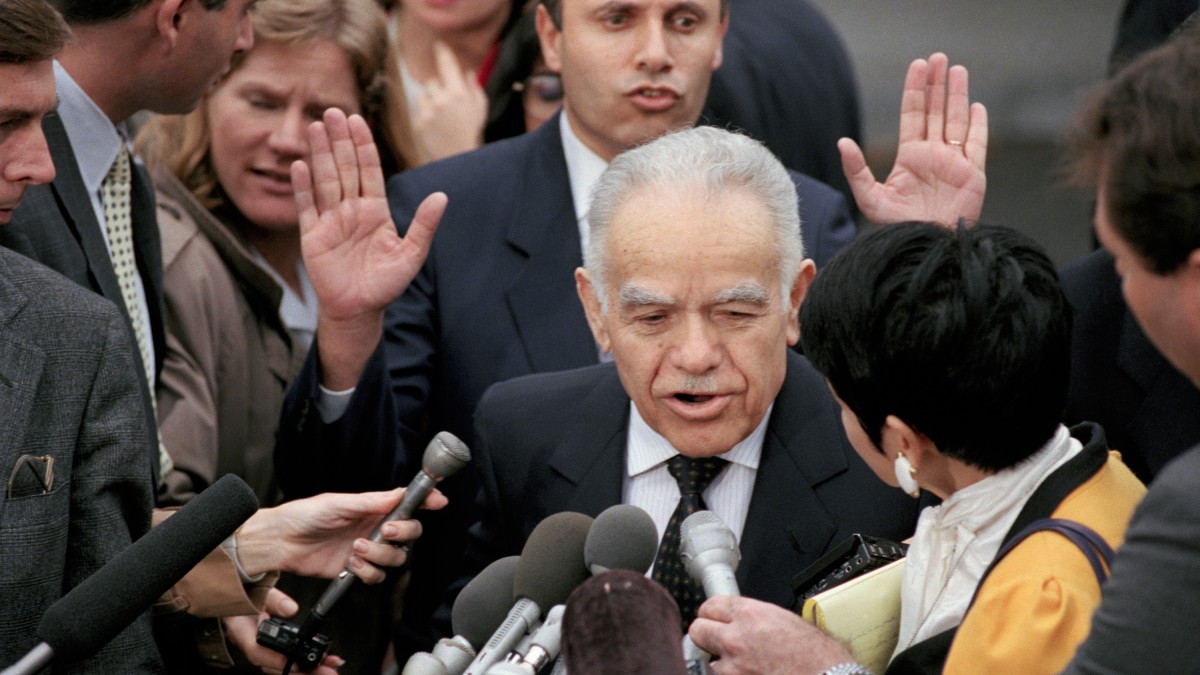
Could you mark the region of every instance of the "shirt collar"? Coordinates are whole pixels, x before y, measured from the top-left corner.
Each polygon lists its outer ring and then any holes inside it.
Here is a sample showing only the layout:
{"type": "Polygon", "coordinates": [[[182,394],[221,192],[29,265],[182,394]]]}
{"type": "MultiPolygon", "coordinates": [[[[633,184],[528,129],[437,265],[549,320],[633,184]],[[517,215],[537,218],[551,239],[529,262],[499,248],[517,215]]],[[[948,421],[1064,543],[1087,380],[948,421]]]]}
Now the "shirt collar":
{"type": "MultiPolygon", "coordinates": [[[[577,220],[581,222],[585,219],[590,206],[593,188],[609,164],[584,144],[574,132],[570,125],[567,114],[563,111],[560,115],[560,133],[577,220]]],[[[582,245],[587,245],[585,240],[582,245]]]]}
{"type": "Polygon", "coordinates": [[[122,133],[73,79],[56,59],[54,63],[56,90],[59,101],[57,112],[67,133],[81,176],[89,194],[98,193],[124,141],[122,133]]]}
{"type": "MultiPolygon", "coordinates": [[[[628,476],[632,477],[651,470],[664,463],[678,453],[666,438],[650,427],[641,416],[635,404],[630,401],[630,428],[626,463],[628,476]]],[[[745,438],[728,451],[717,456],[750,469],[758,470],[767,424],[773,410],[773,402],[756,428],[745,438]]]]}

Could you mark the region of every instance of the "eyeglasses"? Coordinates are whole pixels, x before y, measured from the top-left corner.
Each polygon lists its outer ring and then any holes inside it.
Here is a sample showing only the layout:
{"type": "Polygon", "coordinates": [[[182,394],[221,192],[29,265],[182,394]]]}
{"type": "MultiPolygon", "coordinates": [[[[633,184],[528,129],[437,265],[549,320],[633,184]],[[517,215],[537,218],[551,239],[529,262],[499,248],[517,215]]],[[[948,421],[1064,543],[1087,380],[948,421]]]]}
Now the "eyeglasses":
{"type": "Polygon", "coordinates": [[[557,73],[536,73],[523,81],[513,83],[512,87],[513,91],[520,92],[529,91],[546,103],[556,103],[561,101],[564,95],[561,78],[557,73]]]}

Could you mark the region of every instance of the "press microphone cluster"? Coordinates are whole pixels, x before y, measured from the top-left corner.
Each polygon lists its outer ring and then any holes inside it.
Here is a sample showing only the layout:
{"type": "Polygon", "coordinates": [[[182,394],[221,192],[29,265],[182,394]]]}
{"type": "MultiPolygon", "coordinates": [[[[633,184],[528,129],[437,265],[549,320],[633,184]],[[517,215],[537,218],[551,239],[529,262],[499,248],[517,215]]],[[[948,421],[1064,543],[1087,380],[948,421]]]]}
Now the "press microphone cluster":
{"type": "Polygon", "coordinates": [[[238,477],[227,474],[199,494],[176,513],[115,556],[105,565],[49,607],[36,632],[42,642],[16,664],[4,670],[2,675],[23,675],[38,672],[55,660],[62,663],[75,662],[92,656],[114,638],[228,537],[258,509],[258,502],[252,490],[238,477]]]}
{"type": "Polygon", "coordinates": [[[543,520],[530,535],[520,556],[497,560],[467,584],[454,603],[451,620],[456,637],[439,641],[432,653],[416,653],[406,664],[402,675],[461,675],[465,672],[483,675],[531,675],[558,658],[562,639],[561,619],[567,597],[590,573],[597,574],[609,569],[632,569],[643,575],[653,562],[659,538],[653,522],[645,512],[635,506],[619,505],[602,512],[595,520],[578,513],[557,513],[543,520]]]}

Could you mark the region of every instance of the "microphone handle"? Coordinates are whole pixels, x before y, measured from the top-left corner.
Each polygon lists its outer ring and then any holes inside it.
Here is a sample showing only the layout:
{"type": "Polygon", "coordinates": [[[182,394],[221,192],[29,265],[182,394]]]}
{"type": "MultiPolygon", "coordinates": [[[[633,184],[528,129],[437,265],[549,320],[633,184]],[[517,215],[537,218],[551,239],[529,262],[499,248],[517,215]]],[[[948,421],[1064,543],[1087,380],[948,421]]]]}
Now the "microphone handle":
{"type": "MultiPolygon", "coordinates": [[[[384,523],[399,520],[410,519],[438,482],[423,471],[420,471],[409,484],[399,505],[375,527],[369,539],[373,542],[378,543],[384,541],[381,530],[384,523]]],[[[357,579],[348,561],[344,568],[330,584],[311,610],[311,614],[323,621],[336,603],[347,591],[357,579]]],[[[306,635],[302,628],[301,634],[306,635]]]]}
{"type": "Polygon", "coordinates": [[[709,564],[704,568],[701,583],[707,597],[724,596],[740,597],[740,592],[734,571],[729,565],[721,564],[709,564]]]}
{"type": "Polygon", "coordinates": [[[484,675],[490,667],[505,658],[508,654],[540,619],[542,611],[532,599],[521,598],[513,605],[504,621],[484,647],[480,649],[465,675],[484,675]]]}
{"type": "Polygon", "coordinates": [[[53,648],[45,642],[41,642],[16,663],[0,672],[0,675],[33,675],[41,671],[50,664],[54,656],[53,648]]]}

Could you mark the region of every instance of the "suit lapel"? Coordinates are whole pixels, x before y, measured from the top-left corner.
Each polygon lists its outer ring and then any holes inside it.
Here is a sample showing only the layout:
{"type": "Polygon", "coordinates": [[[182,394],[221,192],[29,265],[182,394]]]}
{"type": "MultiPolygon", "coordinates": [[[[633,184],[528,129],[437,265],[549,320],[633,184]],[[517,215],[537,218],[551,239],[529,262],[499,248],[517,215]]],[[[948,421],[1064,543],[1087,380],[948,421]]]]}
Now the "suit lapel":
{"type": "Polygon", "coordinates": [[[548,512],[573,511],[595,516],[607,508],[622,502],[629,406],[629,399],[621,386],[614,366],[608,365],[594,387],[579,404],[578,409],[587,413],[579,416],[549,457],[548,463],[553,473],[562,479],[559,484],[550,486],[548,495],[538,495],[550,507],[548,512]],[[599,429],[614,430],[606,436],[596,434],[599,429]]]}
{"type": "Polygon", "coordinates": [[[739,546],[744,555],[736,574],[743,593],[786,607],[792,606],[791,577],[816,560],[828,546],[837,528],[814,489],[816,485],[847,470],[844,453],[833,451],[842,441],[829,423],[829,398],[813,388],[807,362],[789,350],[787,376],[774,405],[742,537],[739,546]]]}
{"type": "MultiPolygon", "coordinates": [[[[45,354],[36,346],[23,339],[14,336],[9,329],[9,324],[29,300],[10,280],[10,270],[0,254],[0,408],[3,412],[0,416],[0,459],[7,463],[7,457],[15,460],[18,453],[24,450],[19,444],[26,436],[37,385],[41,380],[45,354]]],[[[0,479],[5,481],[12,466],[0,462],[0,470],[4,471],[0,479]]]]}
{"type": "Polygon", "coordinates": [[[523,271],[507,293],[508,306],[534,372],[548,372],[595,364],[598,359],[596,347],[576,293],[573,273],[582,264],[581,247],[569,178],[561,142],[559,120],[557,116],[530,135],[530,165],[522,168],[524,181],[519,190],[524,207],[517,212],[505,231],[509,247],[525,260],[523,271]]]}
{"type": "Polygon", "coordinates": [[[87,194],[69,138],[60,118],[54,113],[44,118],[43,125],[57,173],[51,187],[64,210],[64,220],[84,252],[93,287],[105,297],[114,302],[124,314],[125,310],[118,281],[113,270],[107,247],[88,194],[87,194]]]}

